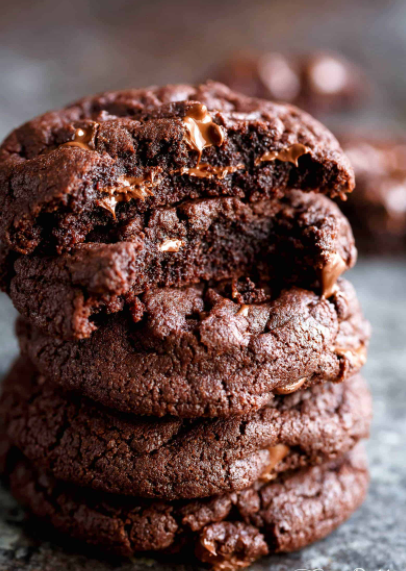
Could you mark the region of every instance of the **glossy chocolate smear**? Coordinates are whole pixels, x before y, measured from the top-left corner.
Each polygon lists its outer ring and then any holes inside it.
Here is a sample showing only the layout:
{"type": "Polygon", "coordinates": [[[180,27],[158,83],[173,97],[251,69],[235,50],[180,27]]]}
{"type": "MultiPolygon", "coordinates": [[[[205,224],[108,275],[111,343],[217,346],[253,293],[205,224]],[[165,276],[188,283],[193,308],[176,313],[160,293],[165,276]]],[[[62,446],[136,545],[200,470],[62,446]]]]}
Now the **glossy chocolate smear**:
{"type": "Polygon", "coordinates": [[[339,254],[335,253],[331,259],[327,264],[322,270],[321,275],[321,279],[322,293],[324,297],[328,298],[334,293],[337,280],[348,268],[347,264],[339,254]]]}
{"type": "Polygon", "coordinates": [[[197,165],[199,165],[204,148],[212,146],[220,146],[224,141],[224,132],[222,127],[213,122],[212,118],[205,105],[199,103],[195,103],[188,108],[187,113],[183,120],[185,128],[185,139],[192,148],[198,152],[198,161],[197,165]]]}
{"type": "Polygon", "coordinates": [[[306,381],[306,377],[303,377],[283,387],[281,387],[275,390],[275,394],[284,395],[290,394],[297,391],[300,387],[301,388],[306,381]]]}
{"type": "Polygon", "coordinates": [[[335,352],[338,357],[344,357],[350,360],[353,366],[359,368],[363,366],[366,362],[367,356],[367,348],[365,344],[361,344],[358,348],[354,349],[353,348],[337,347],[335,348],[335,352]]]}
{"type": "Polygon", "coordinates": [[[97,202],[99,206],[108,210],[115,216],[115,210],[118,203],[123,202],[127,202],[134,198],[145,200],[145,198],[153,194],[153,189],[159,181],[159,179],[157,179],[158,169],[152,170],[145,176],[137,177],[125,175],[118,178],[117,181],[120,186],[106,188],[101,191],[108,195],[97,202]]]}
{"type": "Polygon", "coordinates": [[[277,464],[283,460],[290,452],[290,448],[287,446],[282,444],[278,444],[278,445],[268,448],[269,456],[269,462],[259,479],[262,482],[267,482],[273,479],[277,475],[273,471],[277,464]]]}
{"type": "Polygon", "coordinates": [[[257,158],[255,162],[257,165],[263,162],[278,160],[285,162],[289,162],[293,164],[297,167],[298,165],[298,159],[302,156],[309,153],[310,149],[304,145],[298,143],[290,146],[290,147],[277,151],[268,151],[264,153],[261,157],[257,158]]]}
{"type": "Polygon", "coordinates": [[[63,144],[62,147],[77,147],[81,148],[85,150],[95,150],[89,144],[91,143],[94,137],[95,133],[98,123],[94,123],[86,127],[77,128],[75,132],[74,139],[71,141],[63,144]]]}
{"type": "Polygon", "coordinates": [[[239,164],[234,166],[218,167],[214,166],[204,163],[200,163],[195,167],[183,167],[180,171],[182,175],[185,174],[199,178],[214,178],[223,179],[229,174],[245,168],[243,164],[239,164]]]}

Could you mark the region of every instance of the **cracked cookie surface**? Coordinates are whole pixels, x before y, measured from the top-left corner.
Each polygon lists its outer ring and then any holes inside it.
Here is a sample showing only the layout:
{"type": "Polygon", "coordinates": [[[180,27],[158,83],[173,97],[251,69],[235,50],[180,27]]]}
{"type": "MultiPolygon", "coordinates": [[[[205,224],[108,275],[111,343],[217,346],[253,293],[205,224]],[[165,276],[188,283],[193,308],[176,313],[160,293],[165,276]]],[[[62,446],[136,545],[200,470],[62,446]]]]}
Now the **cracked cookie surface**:
{"type": "Polygon", "coordinates": [[[280,475],[276,480],[264,485],[256,484],[240,492],[220,495],[200,500],[174,502],[150,501],[94,492],[78,488],[59,482],[42,472],[38,473],[27,461],[11,451],[5,471],[13,494],[31,514],[49,523],[57,530],[75,538],[127,557],[141,551],[161,551],[174,554],[181,548],[184,553],[195,554],[197,559],[210,565],[213,570],[227,569],[232,570],[248,566],[257,559],[271,553],[294,551],[324,537],[346,520],[361,505],[366,493],[369,479],[366,461],[362,448],[358,447],[342,458],[318,466],[280,475]]]}
{"type": "Polygon", "coordinates": [[[370,326],[363,316],[353,288],[346,280],[340,278],[332,295],[327,299],[313,291],[293,287],[277,292],[268,291],[267,284],[255,284],[248,279],[237,282],[225,282],[212,288],[204,284],[178,289],[169,288],[157,289],[140,296],[140,320],[136,323],[125,313],[106,317],[90,338],[76,341],[63,341],[46,335],[25,321],[19,320],[17,330],[21,348],[42,374],[53,381],[114,409],[132,413],[158,416],[171,415],[183,417],[224,417],[251,413],[266,404],[271,392],[288,392],[300,386],[304,388],[323,381],[341,381],[355,374],[365,362],[370,326]]]}
{"type": "Polygon", "coordinates": [[[189,421],[171,417],[159,419],[120,414],[96,405],[84,398],[63,392],[40,376],[28,361],[19,359],[4,382],[0,406],[2,422],[9,438],[35,465],[40,466],[58,479],[107,492],[171,500],[204,497],[227,491],[241,490],[253,484],[256,480],[267,481],[277,477],[278,473],[324,462],[347,452],[361,439],[368,436],[372,408],[370,394],[362,378],[358,375],[340,384],[326,383],[288,395],[274,395],[266,407],[251,416],[239,418],[189,421]]]}

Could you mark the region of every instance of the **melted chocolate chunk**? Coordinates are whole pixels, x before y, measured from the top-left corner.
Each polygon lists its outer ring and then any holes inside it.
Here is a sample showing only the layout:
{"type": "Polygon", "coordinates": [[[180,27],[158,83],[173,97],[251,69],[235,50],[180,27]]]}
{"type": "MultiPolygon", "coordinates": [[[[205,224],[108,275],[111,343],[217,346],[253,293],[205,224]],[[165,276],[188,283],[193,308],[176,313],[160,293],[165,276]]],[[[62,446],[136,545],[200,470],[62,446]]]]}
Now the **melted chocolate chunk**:
{"type": "Polygon", "coordinates": [[[290,147],[283,149],[279,151],[265,152],[262,156],[257,159],[257,163],[272,161],[277,160],[284,162],[290,162],[297,167],[299,166],[298,160],[302,156],[308,153],[309,149],[305,145],[299,144],[295,144],[290,147]]]}
{"type": "Polygon", "coordinates": [[[211,146],[219,146],[223,144],[225,135],[222,127],[214,123],[205,105],[198,103],[188,107],[186,116],[183,120],[185,127],[185,139],[192,148],[198,152],[198,166],[204,149],[211,146]]]}

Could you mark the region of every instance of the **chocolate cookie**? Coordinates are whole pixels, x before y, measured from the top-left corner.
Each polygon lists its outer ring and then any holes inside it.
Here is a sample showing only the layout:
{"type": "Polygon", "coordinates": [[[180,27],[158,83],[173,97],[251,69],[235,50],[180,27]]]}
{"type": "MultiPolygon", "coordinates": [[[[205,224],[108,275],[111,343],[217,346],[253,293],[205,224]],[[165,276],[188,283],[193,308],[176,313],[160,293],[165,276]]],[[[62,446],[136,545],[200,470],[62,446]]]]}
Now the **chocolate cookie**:
{"type": "Polygon", "coordinates": [[[223,417],[250,413],[265,405],[271,392],[287,393],[323,381],[341,381],[357,372],[364,363],[370,327],[363,317],[353,287],[341,277],[329,299],[312,291],[295,287],[274,293],[249,281],[225,282],[213,288],[203,284],[182,289],[156,289],[139,297],[140,320],[136,323],[125,312],[105,318],[91,338],[77,341],[62,341],[46,335],[28,323],[20,319],[17,329],[21,349],[47,378],[115,409],[134,413],[161,416],[168,414],[185,417],[223,417]]]}
{"type": "Polygon", "coordinates": [[[346,110],[363,102],[368,94],[368,83],[362,70],[341,55],[329,52],[317,52],[304,55],[285,55],[275,52],[264,53],[238,54],[213,71],[213,77],[225,83],[232,89],[250,96],[293,103],[316,114],[328,111],[346,110]]]}
{"type": "Polygon", "coordinates": [[[48,522],[59,531],[72,537],[127,557],[142,551],[182,552],[190,558],[191,553],[217,571],[241,569],[266,554],[297,550],[325,536],[346,520],[363,501],[368,487],[368,470],[363,450],[358,448],[341,459],[315,467],[281,475],[274,481],[264,485],[259,483],[241,492],[220,495],[205,499],[186,502],[167,502],[143,500],[98,493],[78,488],[56,481],[44,473],[37,473],[28,462],[18,457],[14,459],[14,466],[9,464],[8,475],[12,493],[32,514],[48,522]]]}
{"type": "Polygon", "coordinates": [[[268,280],[276,285],[292,282],[307,286],[319,283],[327,294],[338,274],[355,265],[356,253],[351,228],[337,206],[325,196],[293,190],[279,200],[266,200],[256,203],[244,203],[238,198],[205,199],[183,203],[175,208],[157,208],[152,216],[140,215],[111,239],[112,243],[90,243],[82,244],[59,256],[39,255],[20,256],[4,246],[0,263],[3,289],[8,292],[17,310],[32,323],[51,335],[67,339],[89,337],[96,328],[95,314],[120,312],[124,307],[132,311],[134,320],[139,319],[135,297],[154,287],[181,287],[205,280],[221,280],[241,275],[268,275],[268,280]]]}
{"type": "Polygon", "coordinates": [[[351,191],[354,185],[352,168],[332,134],[314,119],[292,106],[276,104],[236,94],[221,84],[210,82],[199,86],[178,85],[102,94],[86,98],[62,110],[48,113],[23,125],[6,139],[0,149],[0,239],[17,251],[26,254],[34,251],[38,246],[56,247],[59,252],[80,243],[93,241],[93,237],[127,225],[139,214],[152,213],[156,207],[172,207],[186,200],[208,197],[232,196],[247,201],[282,195],[286,189],[315,190],[335,196],[351,191]]]}
{"type": "Polygon", "coordinates": [[[265,408],[251,416],[221,420],[191,421],[173,418],[155,419],[119,414],[97,406],[87,399],[62,393],[60,389],[44,381],[29,362],[19,359],[6,379],[0,403],[0,414],[9,438],[34,464],[52,473],[55,478],[107,492],[170,500],[211,496],[218,493],[244,489],[259,479],[266,481],[273,479],[280,472],[323,462],[343,454],[352,448],[357,441],[368,436],[371,414],[371,397],[362,377],[354,377],[340,384],[327,383],[284,396],[273,396],[265,408]]]}
{"type": "Polygon", "coordinates": [[[353,228],[362,250],[371,253],[400,253],[406,251],[406,140],[398,137],[377,139],[373,137],[350,136],[342,139],[347,153],[354,167],[356,175],[357,190],[342,207],[352,222],[353,228]]]}

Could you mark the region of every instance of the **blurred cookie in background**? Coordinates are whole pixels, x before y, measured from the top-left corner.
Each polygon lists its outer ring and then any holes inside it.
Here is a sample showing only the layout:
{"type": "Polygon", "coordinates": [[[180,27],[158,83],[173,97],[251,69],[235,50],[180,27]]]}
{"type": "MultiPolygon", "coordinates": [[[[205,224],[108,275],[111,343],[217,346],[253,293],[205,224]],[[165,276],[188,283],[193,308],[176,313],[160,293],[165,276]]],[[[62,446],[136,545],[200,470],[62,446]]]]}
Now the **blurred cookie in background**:
{"type": "Polygon", "coordinates": [[[361,251],[372,253],[403,253],[406,249],[406,139],[395,135],[388,135],[377,138],[355,135],[339,138],[343,147],[354,169],[356,178],[356,190],[348,197],[348,201],[340,205],[352,224],[357,245],[361,251]]]}
{"type": "Polygon", "coordinates": [[[342,56],[332,52],[315,52],[305,55],[284,55],[278,52],[258,53],[247,53],[236,54],[212,71],[213,78],[223,82],[234,90],[252,96],[293,103],[315,114],[336,111],[345,111],[360,105],[367,98],[369,91],[369,84],[363,71],[357,66],[342,56]]]}

